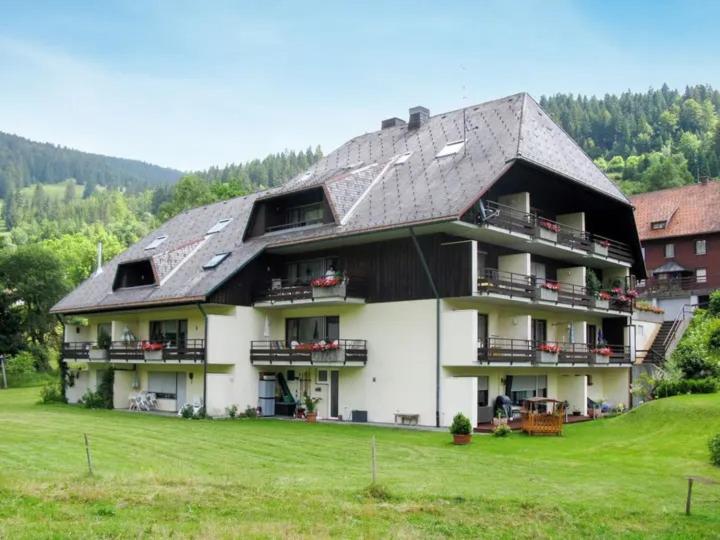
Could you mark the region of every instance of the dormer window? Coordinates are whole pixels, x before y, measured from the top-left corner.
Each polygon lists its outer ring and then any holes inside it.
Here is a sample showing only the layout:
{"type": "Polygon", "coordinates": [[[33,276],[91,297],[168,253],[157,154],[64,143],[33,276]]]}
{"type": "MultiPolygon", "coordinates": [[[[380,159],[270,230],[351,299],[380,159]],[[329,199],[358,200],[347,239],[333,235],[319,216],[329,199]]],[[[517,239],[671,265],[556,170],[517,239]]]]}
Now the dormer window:
{"type": "Polygon", "coordinates": [[[655,221],[651,223],[651,229],[654,230],[658,230],[665,229],[667,224],[667,220],[663,220],[661,221],[655,221]]]}
{"type": "Polygon", "coordinates": [[[454,155],[458,153],[463,147],[465,143],[463,139],[449,142],[440,150],[436,156],[436,158],[441,158],[454,155]]]}
{"type": "Polygon", "coordinates": [[[113,284],[113,290],[150,285],[154,285],[156,281],[151,261],[147,259],[124,263],[119,263],[113,284]]]}
{"type": "Polygon", "coordinates": [[[317,226],[335,221],[333,213],[325,197],[325,190],[321,187],[312,187],[312,188],[295,191],[258,200],[254,206],[250,224],[245,238],[305,227],[317,226]]]}
{"type": "Polygon", "coordinates": [[[208,230],[206,234],[208,234],[208,235],[217,233],[223,230],[232,220],[232,218],[226,218],[220,220],[208,230]]]}
{"type": "Polygon", "coordinates": [[[156,237],[152,242],[145,247],[145,250],[150,250],[155,249],[161,245],[168,237],[167,235],[163,235],[156,237]]]}

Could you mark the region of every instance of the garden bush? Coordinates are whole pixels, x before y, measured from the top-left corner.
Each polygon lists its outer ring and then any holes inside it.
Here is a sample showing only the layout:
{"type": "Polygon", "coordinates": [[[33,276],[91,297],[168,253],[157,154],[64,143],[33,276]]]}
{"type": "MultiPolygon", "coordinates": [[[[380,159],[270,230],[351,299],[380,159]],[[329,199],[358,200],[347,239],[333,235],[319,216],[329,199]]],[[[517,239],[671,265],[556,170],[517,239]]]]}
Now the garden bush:
{"type": "Polygon", "coordinates": [[[453,423],[450,427],[450,432],[454,435],[467,435],[471,433],[472,429],[471,423],[469,419],[462,413],[457,413],[453,419],[453,423]]]}
{"type": "Polygon", "coordinates": [[[87,408],[106,408],[106,403],[104,398],[99,391],[93,391],[88,388],[81,398],[79,402],[87,408]]]}
{"type": "Polygon", "coordinates": [[[714,317],[720,317],[720,290],[718,290],[713,292],[710,297],[708,308],[708,313],[714,317]]]}
{"type": "Polygon", "coordinates": [[[693,379],[663,380],[658,382],[654,390],[654,397],[659,398],[668,397],[685,394],[703,394],[716,392],[718,389],[718,380],[711,378],[706,378],[702,379],[693,379]]]}
{"type": "Polygon", "coordinates": [[[44,385],[41,390],[41,402],[46,404],[49,403],[66,403],[67,401],[63,394],[62,389],[60,383],[56,382],[51,382],[44,385]]]}
{"type": "Polygon", "coordinates": [[[500,424],[496,426],[492,432],[493,437],[507,437],[512,433],[512,429],[506,424],[500,424]]]}
{"type": "Polygon", "coordinates": [[[22,351],[11,357],[7,361],[6,370],[8,378],[13,379],[20,379],[32,375],[35,371],[35,360],[32,354],[28,351],[22,351]]]}
{"type": "Polygon", "coordinates": [[[720,432],[710,439],[708,444],[710,452],[710,459],[712,464],[716,466],[720,467],[720,432]]]}

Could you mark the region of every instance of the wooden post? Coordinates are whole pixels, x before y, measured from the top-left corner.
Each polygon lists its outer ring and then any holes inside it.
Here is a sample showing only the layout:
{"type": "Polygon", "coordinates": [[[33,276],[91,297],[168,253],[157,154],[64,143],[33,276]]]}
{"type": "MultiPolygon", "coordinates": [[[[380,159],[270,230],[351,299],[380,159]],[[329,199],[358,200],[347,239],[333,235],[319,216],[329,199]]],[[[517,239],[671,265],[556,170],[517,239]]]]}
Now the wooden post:
{"type": "Polygon", "coordinates": [[[690,515],[691,511],[691,501],[693,482],[693,478],[691,477],[689,478],[688,479],[688,488],[686,504],[686,509],[685,511],[686,515],[690,515]]]}
{"type": "Polygon", "coordinates": [[[88,437],[86,433],[84,433],[85,446],[86,450],[87,462],[90,476],[93,476],[93,468],[90,447],[88,437]]]}
{"type": "Polygon", "coordinates": [[[371,470],[372,484],[376,484],[376,440],[373,434],[371,441],[371,470]]]}
{"type": "Polygon", "coordinates": [[[7,389],[8,386],[5,365],[5,357],[4,355],[0,355],[0,366],[2,370],[2,372],[4,388],[7,389]]]}

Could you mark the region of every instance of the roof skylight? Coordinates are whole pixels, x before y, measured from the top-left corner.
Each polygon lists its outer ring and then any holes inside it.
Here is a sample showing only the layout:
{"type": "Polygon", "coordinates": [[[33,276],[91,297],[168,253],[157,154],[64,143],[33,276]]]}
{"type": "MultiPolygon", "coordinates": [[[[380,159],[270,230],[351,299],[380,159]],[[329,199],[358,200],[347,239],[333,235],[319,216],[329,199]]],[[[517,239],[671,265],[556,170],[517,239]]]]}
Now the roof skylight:
{"type": "Polygon", "coordinates": [[[411,157],[412,153],[413,152],[405,152],[407,153],[400,154],[400,155],[395,161],[394,165],[399,165],[405,163],[411,157]]]}
{"type": "Polygon", "coordinates": [[[440,150],[436,156],[436,158],[440,158],[457,154],[463,147],[466,141],[463,140],[458,140],[454,141],[450,141],[440,150]]]}
{"type": "Polygon", "coordinates": [[[213,234],[219,232],[225,228],[232,220],[232,218],[227,218],[217,221],[207,232],[207,234],[213,234]]]}
{"type": "Polygon", "coordinates": [[[667,223],[666,219],[661,221],[655,221],[651,223],[651,229],[655,230],[664,229],[666,228],[667,223]]]}
{"type": "Polygon", "coordinates": [[[219,253],[215,255],[208,261],[203,265],[203,269],[211,269],[215,268],[221,264],[230,254],[230,252],[222,252],[224,253],[219,253]]]}
{"type": "Polygon", "coordinates": [[[145,247],[145,250],[149,250],[154,249],[160,246],[168,237],[167,235],[163,235],[156,237],[152,242],[145,247]]]}

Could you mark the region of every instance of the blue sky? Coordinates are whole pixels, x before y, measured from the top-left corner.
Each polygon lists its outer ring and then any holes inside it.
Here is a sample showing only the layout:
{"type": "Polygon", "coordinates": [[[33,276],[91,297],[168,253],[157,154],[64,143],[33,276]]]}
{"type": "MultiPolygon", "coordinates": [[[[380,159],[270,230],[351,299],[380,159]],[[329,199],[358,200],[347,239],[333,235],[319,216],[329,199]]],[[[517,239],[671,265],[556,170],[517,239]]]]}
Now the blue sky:
{"type": "Polygon", "coordinates": [[[88,151],[133,158],[187,170],[261,157],[271,152],[320,144],[326,152],[357,134],[377,129],[382,118],[407,115],[408,108],[422,103],[436,113],[522,91],[537,97],[558,92],[601,94],[629,89],[641,91],[667,83],[673,88],[702,82],[720,88],[719,2],[584,1],[444,2],[295,2],[69,1],[35,2],[0,0],[0,130],[88,151]]]}

